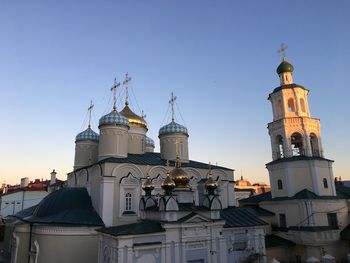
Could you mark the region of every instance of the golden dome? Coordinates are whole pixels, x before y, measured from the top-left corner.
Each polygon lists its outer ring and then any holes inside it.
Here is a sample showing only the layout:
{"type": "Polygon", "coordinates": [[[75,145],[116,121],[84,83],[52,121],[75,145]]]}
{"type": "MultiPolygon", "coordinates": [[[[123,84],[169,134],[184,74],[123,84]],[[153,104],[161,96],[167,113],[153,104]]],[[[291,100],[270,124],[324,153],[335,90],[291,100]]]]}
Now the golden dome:
{"type": "Polygon", "coordinates": [[[147,178],[145,182],[142,186],[142,188],[146,193],[146,195],[150,195],[153,189],[154,189],[154,185],[153,185],[152,181],[151,181],[149,176],[147,176],[147,178]]]}
{"type": "Polygon", "coordinates": [[[166,177],[166,178],[163,182],[161,186],[163,188],[161,189],[168,190],[173,190],[175,187],[175,183],[168,174],[166,177]]]}
{"type": "Polygon", "coordinates": [[[127,103],[126,104],[124,108],[120,113],[121,114],[128,119],[129,125],[132,126],[142,127],[147,129],[147,124],[145,120],[141,117],[134,113],[129,107],[127,103]]]}
{"type": "Polygon", "coordinates": [[[175,183],[176,187],[181,187],[179,188],[186,187],[189,181],[188,175],[187,174],[183,169],[179,167],[176,167],[172,170],[171,175],[175,183]]]}
{"type": "Polygon", "coordinates": [[[217,189],[218,185],[216,181],[215,182],[210,174],[209,177],[205,184],[206,189],[209,191],[209,190],[213,190],[217,189]]]}

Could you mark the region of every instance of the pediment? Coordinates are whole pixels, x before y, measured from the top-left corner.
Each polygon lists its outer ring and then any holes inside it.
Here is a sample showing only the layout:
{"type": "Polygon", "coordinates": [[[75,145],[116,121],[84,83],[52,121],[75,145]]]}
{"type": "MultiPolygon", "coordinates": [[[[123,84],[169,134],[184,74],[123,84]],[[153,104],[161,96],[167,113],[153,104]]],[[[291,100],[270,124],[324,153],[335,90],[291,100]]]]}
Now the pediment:
{"type": "Polygon", "coordinates": [[[183,223],[195,223],[210,222],[211,220],[201,215],[193,213],[190,214],[184,217],[179,220],[180,221],[183,223]]]}

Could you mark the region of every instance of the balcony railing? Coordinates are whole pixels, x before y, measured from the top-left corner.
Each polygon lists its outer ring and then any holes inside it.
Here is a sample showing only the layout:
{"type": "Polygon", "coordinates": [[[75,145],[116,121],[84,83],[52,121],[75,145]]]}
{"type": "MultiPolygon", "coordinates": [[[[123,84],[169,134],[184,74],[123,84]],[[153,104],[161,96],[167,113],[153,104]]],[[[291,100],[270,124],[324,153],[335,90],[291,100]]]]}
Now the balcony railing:
{"type": "Polygon", "coordinates": [[[288,158],[298,156],[302,156],[317,157],[323,157],[323,155],[322,151],[318,150],[313,150],[311,156],[309,156],[305,150],[303,149],[293,148],[295,149],[289,150],[290,156],[288,153],[287,157],[284,152],[279,151],[275,152],[275,155],[277,158],[278,159],[288,158]]]}

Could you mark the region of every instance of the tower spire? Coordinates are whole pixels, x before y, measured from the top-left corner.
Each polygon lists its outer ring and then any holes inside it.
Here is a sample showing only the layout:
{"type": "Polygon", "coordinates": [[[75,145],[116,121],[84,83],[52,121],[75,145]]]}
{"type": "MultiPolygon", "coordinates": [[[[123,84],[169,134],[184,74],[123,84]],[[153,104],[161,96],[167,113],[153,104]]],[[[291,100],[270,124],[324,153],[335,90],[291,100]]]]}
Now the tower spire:
{"type": "Polygon", "coordinates": [[[174,105],[177,98],[178,97],[174,96],[173,91],[171,94],[171,98],[169,102],[171,104],[172,116],[172,122],[174,122],[175,118],[174,109],[174,105]]]}
{"type": "Polygon", "coordinates": [[[286,59],[285,60],[286,56],[286,51],[288,47],[289,46],[284,45],[284,43],[281,43],[281,47],[278,51],[278,53],[282,55],[282,61],[285,61],[286,59]]]}
{"type": "Polygon", "coordinates": [[[125,105],[126,105],[130,104],[128,102],[129,93],[128,92],[128,83],[131,81],[131,77],[128,76],[128,73],[126,73],[125,76],[125,80],[123,81],[123,85],[125,85],[126,91],[125,105]]]}
{"type": "Polygon", "coordinates": [[[88,107],[89,115],[89,121],[88,128],[92,127],[91,126],[91,116],[92,110],[94,106],[92,100],[90,102],[90,106],[88,107]]]}
{"type": "Polygon", "coordinates": [[[121,86],[120,85],[120,82],[118,82],[117,83],[116,78],[114,78],[114,83],[111,89],[112,92],[113,90],[114,98],[113,110],[116,111],[117,107],[116,109],[116,99],[117,87],[121,86]]]}

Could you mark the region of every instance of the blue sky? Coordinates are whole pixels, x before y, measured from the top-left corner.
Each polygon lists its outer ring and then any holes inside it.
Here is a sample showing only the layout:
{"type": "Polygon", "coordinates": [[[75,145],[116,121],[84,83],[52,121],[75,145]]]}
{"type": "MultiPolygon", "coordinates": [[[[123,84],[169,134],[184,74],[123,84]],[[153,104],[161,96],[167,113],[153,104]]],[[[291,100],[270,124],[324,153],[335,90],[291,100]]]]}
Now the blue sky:
{"type": "Polygon", "coordinates": [[[90,100],[95,101],[94,122],[111,108],[109,90],[115,77],[120,81],[128,71],[132,78],[130,85],[138,101],[131,95],[131,106],[137,114],[142,108],[146,113],[150,136],[158,143],[158,129],[163,125],[171,91],[175,93],[185,123],[190,133],[190,159],[216,163],[236,169],[236,178],[242,174],[253,181],[268,181],[265,163],[271,161],[270,141],[266,127],[268,122],[272,121],[272,111],[267,95],[280,84],[275,70],[281,60],[277,50],[282,42],[288,45],[287,60],[294,65],[294,81],[310,89],[309,102],[312,116],[321,119],[322,139],[326,157],[335,160],[334,173],[344,179],[350,179],[347,167],[350,145],[349,103],[350,49],[350,1],[175,1],[0,1],[0,89],[1,93],[0,116],[2,123],[0,134],[2,138],[0,176],[1,182],[16,183],[22,177],[47,178],[51,169],[56,169],[61,179],[72,169],[74,154],[74,137],[81,130],[90,100]]]}

